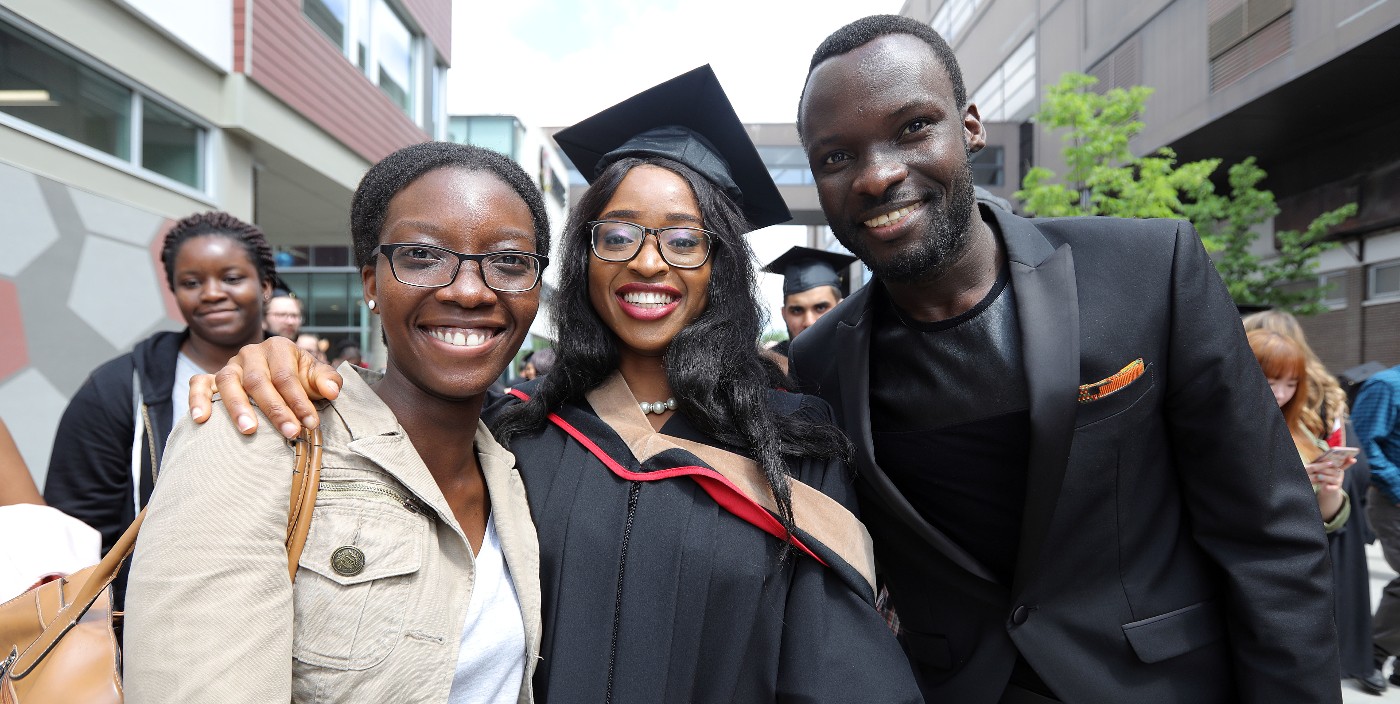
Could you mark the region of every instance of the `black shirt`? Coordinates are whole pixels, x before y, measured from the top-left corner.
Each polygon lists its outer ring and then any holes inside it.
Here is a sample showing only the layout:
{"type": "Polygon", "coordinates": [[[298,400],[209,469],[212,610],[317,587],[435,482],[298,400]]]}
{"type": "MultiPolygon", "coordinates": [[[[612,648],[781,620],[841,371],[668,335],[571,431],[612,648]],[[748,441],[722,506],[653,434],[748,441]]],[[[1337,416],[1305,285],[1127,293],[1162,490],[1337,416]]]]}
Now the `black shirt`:
{"type": "Polygon", "coordinates": [[[874,333],[871,356],[871,423],[876,461],[921,515],[1009,585],[1014,571],[1024,504],[1030,432],[1028,395],[1009,269],[1004,269],[984,300],[962,315],[934,323],[920,323],[899,312],[880,283],[876,292],[874,333]]]}

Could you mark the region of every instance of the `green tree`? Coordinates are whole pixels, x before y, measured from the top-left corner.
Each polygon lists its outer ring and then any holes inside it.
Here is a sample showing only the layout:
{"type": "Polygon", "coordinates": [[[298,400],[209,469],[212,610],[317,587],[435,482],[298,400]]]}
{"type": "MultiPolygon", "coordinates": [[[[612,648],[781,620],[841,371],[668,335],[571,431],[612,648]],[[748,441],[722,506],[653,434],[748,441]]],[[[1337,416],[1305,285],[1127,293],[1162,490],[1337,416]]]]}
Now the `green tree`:
{"type": "Polygon", "coordinates": [[[1263,225],[1280,212],[1270,191],[1257,187],[1266,175],[1252,157],[1229,168],[1230,194],[1218,194],[1211,179],[1222,160],[1209,158],[1179,165],[1174,151],[1166,147],[1144,156],[1133,155],[1128,143],[1145,127],[1140,118],[1152,89],[1141,86],[1096,93],[1097,78],[1071,72],[1049,89],[1034,120],[1052,130],[1064,130],[1062,153],[1068,168],[1063,180],[1046,167],[1030,168],[1016,196],[1028,214],[1049,217],[1089,215],[1140,218],[1162,217],[1187,219],[1195,225],[1236,303],[1275,306],[1303,315],[1324,311],[1320,301],[1326,292],[1317,286],[1288,285],[1308,279],[1315,272],[1318,254],[1337,245],[1326,241],[1327,230],[1356,213],[1355,203],[1321,214],[1305,230],[1274,232],[1279,254],[1267,261],[1250,251],[1263,225]]]}

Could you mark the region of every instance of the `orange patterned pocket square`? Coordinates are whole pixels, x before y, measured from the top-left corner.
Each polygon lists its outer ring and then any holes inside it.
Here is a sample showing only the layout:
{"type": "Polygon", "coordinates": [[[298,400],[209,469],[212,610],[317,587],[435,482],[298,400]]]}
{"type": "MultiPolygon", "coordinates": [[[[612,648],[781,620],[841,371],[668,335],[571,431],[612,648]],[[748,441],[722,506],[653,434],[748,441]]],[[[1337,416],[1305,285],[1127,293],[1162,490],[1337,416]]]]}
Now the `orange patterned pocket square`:
{"type": "Polygon", "coordinates": [[[1115,393],[1138,379],[1145,372],[1145,365],[1142,358],[1138,358],[1113,375],[1100,381],[1078,386],[1078,403],[1088,403],[1099,400],[1115,393]]]}

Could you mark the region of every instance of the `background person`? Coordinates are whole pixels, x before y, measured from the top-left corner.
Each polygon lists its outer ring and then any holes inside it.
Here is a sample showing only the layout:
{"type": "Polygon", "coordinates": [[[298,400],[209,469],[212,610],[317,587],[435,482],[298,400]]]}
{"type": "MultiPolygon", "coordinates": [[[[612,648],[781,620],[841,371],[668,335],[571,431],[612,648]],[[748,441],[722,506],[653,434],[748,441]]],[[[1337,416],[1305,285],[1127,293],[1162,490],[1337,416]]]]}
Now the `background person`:
{"type": "Polygon", "coordinates": [[[348,338],[340,341],[334,346],[330,364],[333,368],[338,368],[342,362],[347,362],[351,365],[356,367],[365,368],[358,343],[352,339],[348,338]]]}
{"type": "Polygon", "coordinates": [[[206,212],[183,218],[168,231],[160,254],[166,277],[187,326],[180,332],[158,332],[137,344],[132,352],[120,356],[95,369],[70,401],[58,426],[45,486],[45,497],[49,504],[97,529],[102,535],[102,551],[106,552],[148,501],[160,467],[160,460],[174,420],[187,414],[190,376],[220,369],[242,346],[262,341],[263,306],[278,282],[269,245],[260,229],[224,212],[206,212]]]}
{"type": "Polygon", "coordinates": [[[293,453],[274,428],[245,439],[224,412],[205,427],[182,422],[171,439],[166,469],[135,549],[127,608],[124,658],[126,696],[140,702],[432,701],[471,704],[532,702],[530,679],[539,648],[538,549],[514,458],[497,444],[479,417],[487,388],[514,356],[536,314],[549,231],[543,200],[530,179],[515,163],[486,149],[432,142],[400,149],[370,169],[355,192],[351,215],[354,250],[370,311],[380,316],[388,354],[386,373],[371,386],[345,365],[344,387],[322,425],[325,458],[310,531],[294,584],[290,583],[284,542],[293,453]]]}
{"type": "Polygon", "coordinates": [[[285,337],[293,340],[297,340],[303,320],[301,301],[286,290],[278,290],[265,307],[264,320],[264,327],[267,334],[285,337]]]}
{"type": "Polygon", "coordinates": [[[847,273],[850,265],[857,260],[855,256],[798,246],[790,249],[765,267],[765,271],[783,276],[783,305],[781,313],[789,338],[770,349],[786,358],[791,340],[836,306],[844,297],[848,289],[847,273]]]}
{"type": "MultiPolygon", "coordinates": [[[[1400,365],[1373,375],[1364,382],[1356,398],[1352,415],[1358,445],[1368,457],[1371,469],[1371,486],[1368,492],[1367,516],[1381,544],[1384,557],[1393,570],[1400,571],[1400,365]]],[[[1400,654],[1400,576],[1386,584],[1373,619],[1374,652],[1378,669],[1383,669],[1386,659],[1400,654]]],[[[1393,670],[1389,679],[1391,684],[1400,686],[1400,676],[1393,670]]]]}
{"type": "MultiPolygon", "coordinates": [[[[1370,468],[1364,452],[1344,472],[1343,485],[1353,517],[1340,529],[1327,533],[1333,575],[1341,677],[1354,679],[1363,690],[1379,695],[1388,688],[1382,671],[1385,657],[1373,653],[1373,629],[1369,567],[1365,546],[1376,539],[1366,520],[1367,490],[1370,484],[1370,468]]],[[[1296,344],[1306,359],[1306,383],[1301,387],[1306,393],[1306,403],[1301,407],[1297,421],[1315,438],[1323,439],[1328,446],[1347,446],[1357,441],[1349,418],[1345,392],[1312,350],[1296,318],[1288,312],[1275,309],[1253,313],[1243,318],[1245,331],[1268,330],[1282,335],[1296,344]]]]}

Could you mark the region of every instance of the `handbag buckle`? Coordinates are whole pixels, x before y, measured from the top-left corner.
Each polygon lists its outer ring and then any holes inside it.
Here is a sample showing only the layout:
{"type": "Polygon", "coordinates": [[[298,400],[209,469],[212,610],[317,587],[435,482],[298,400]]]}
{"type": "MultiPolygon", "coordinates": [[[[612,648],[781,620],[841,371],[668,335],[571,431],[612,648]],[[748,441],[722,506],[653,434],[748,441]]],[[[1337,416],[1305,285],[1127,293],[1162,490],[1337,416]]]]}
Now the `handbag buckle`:
{"type": "Polygon", "coordinates": [[[12,647],[12,650],[8,657],[2,662],[0,662],[0,680],[5,679],[9,670],[17,660],[19,655],[17,647],[12,647]]]}

